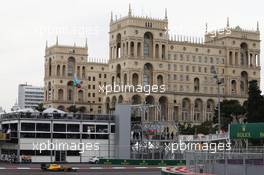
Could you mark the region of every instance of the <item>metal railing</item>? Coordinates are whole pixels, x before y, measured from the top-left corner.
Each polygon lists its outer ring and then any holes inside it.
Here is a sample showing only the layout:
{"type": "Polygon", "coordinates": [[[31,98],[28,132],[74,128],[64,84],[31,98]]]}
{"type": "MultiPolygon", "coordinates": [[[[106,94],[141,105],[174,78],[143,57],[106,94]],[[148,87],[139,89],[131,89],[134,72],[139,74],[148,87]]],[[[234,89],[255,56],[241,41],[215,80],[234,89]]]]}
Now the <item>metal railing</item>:
{"type": "Polygon", "coordinates": [[[16,113],[7,113],[9,114],[4,114],[0,115],[0,121],[12,120],[19,119],[24,119],[47,120],[75,120],[80,121],[78,120],[87,121],[114,121],[114,115],[102,114],[98,115],[86,114],[75,114],[67,113],[65,114],[55,113],[16,113]]]}

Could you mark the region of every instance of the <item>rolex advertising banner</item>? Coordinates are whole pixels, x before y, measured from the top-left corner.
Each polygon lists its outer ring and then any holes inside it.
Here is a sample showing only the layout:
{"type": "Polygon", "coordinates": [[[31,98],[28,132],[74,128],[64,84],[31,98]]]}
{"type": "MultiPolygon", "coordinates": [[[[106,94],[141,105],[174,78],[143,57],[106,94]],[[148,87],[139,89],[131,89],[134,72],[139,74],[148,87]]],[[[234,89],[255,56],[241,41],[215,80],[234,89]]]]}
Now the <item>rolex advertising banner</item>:
{"type": "Polygon", "coordinates": [[[259,139],[264,138],[264,123],[249,123],[245,124],[231,124],[230,127],[230,138],[233,139],[259,139]]]}

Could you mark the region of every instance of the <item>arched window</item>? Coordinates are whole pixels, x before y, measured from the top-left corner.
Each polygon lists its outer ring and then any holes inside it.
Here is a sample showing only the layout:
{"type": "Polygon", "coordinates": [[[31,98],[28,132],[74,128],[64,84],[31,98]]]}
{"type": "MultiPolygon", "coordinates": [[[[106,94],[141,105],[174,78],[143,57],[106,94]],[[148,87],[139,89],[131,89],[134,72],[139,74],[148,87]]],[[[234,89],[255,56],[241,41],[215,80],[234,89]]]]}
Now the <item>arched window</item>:
{"type": "Polygon", "coordinates": [[[162,45],[162,59],[165,59],[166,58],[165,53],[165,45],[162,45]]]}
{"type": "Polygon", "coordinates": [[[134,56],[134,42],[131,42],[130,45],[130,52],[131,56],[134,56]]]}
{"type": "Polygon", "coordinates": [[[66,67],[67,66],[63,65],[62,70],[62,76],[66,76],[66,67]]]}
{"type": "Polygon", "coordinates": [[[73,99],[73,90],[72,89],[68,89],[68,101],[72,101],[73,99]]]}
{"type": "Polygon", "coordinates": [[[108,97],[107,96],[105,106],[106,114],[109,114],[110,112],[110,98],[108,97]]]}
{"type": "Polygon", "coordinates": [[[85,79],[86,75],[86,70],[84,65],[82,68],[82,78],[85,79]]]}
{"type": "Polygon", "coordinates": [[[215,105],[214,101],[211,99],[207,100],[206,117],[206,120],[209,121],[213,120],[214,113],[215,105]]]}
{"type": "Polygon", "coordinates": [[[143,83],[144,87],[146,85],[152,85],[153,83],[153,66],[149,63],[148,63],[144,65],[144,72],[143,79],[143,83]]]}
{"type": "Polygon", "coordinates": [[[118,103],[123,103],[123,96],[121,94],[118,98],[118,103]]]}
{"type": "Polygon", "coordinates": [[[59,101],[63,101],[64,100],[64,96],[63,91],[64,90],[60,89],[58,91],[58,99],[59,101]]]}
{"type": "Polygon", "coordinates": [[[159,86],[163,85],[163,76],[162,75],[158,75],[157,78],[157,85],[159,86]]]}
{"type": "Polygon", "coordinates": [[[231,83],[231,92],[232,94],[236,94],[237,92],[237,85],[235,80],[232,80],[231,83]]]}
{"type": "Polygon", "coordinates": [[[126,51],[126,47],[124,42],[123,44],[122,55],[123,56],[127,55],[126,51]]]}
{"type": "Polygon", "coordinates": [[[190,116],[191,106],[190,99],[186,98],[185,97],[182,101],[182,116],[181,120],[184,121],[188,121],[190,120],[190,116]]]}
{"type": "Polygon", "coordinates": [[[139,81],[139,79],[138,74],[134,73],[132,76],[132,85],[134,86],[138,85],[139,81]]]}
{"type": "Polygon", "coordinates": [[[80,78],[80,66],[77,66],[77,77],[80,78]]]}
{"type": "Polygon", "coordinates": [[[160,97],[159,101],[161,109],[161,113],[160,111],[161,115],[161,120],[164,121],[162,120],[167,121],[168,121],[168,101],[167,97],[163,96],[161,97],[160,97]]]}
{"type": "Polygon", "coordinates": [[[153,45],[153,36],[150,32],[146,32],[144,35],[144,56],[147,57],[152,57],[153,45]]]}
{"type": "Polygon", "coordinates": [[[233,55],[231,50],[229,53],[229,65],[233,65],[233,55]]]}
{"type": "Polygon", "coordinates": [[[115,77],[113,75],[112,78],[112,84],[111,82],[112,86],[112,90],[114,87],[115,81],[115,77]]]}
{"type": "Polygon", "coordinates": [[[203,112],[203,103],[201,99],[197,99],[195,100],[194,113],[194,121],[197,122],[201,121],[202,120],[203,112]]]}
{"type": "MultiPolygon", "coordinates": [[[[150,107],[148,111],[147,109],[147,115],[144,116],[146,116],[145,120],[152,121],[156,121],[159,119],[155,118],[158,116],[156,115],[155,114],[155,109],[152,107],[150,107]]],[[[155,104],[155,100],[153,96],[150,95],[145,98],[146,104],[152,105],[155,104]]]]}
{"type": "Polygon", "coordinates": [[[70,57],[68,60],[68,76],[73,76],[75,72],[75,58],[74,57],[70,57]]]}
{"type": "Polygon", "coordinates": [[[249,54],[250,58],[250,63],[249,63],[252,68],[253,64],[253,54],[251,53],[249,54]]]}
{"type": "Polygon", "coordinates": [[[155,46],[155,58],[159,58],[159,45],[157,43],[155,46]]]}
{"type": "Polygon", "coordinates": [[[116,41],[117,46],[116,49],[116,58],[120,58],[121,56],[121,34],[119,34],[121,33],[117,34],[116,41]]]}
{"type": "Polygon", "coordinates": [[[57,76],[60,76],[60,65],[57,65],[57,76]]]}
{"type": "Polygon", "coordinates": [[[117,100],[115,96],[113,96],[112,99],[111,106],[114,111],[115,107],[117,100]]]}
{"type": "Polygon", "coordinates": [[[199,92],[200,87],[199,78],[196,77],[194,80],[194,92],[199,92]]]}
{"type": "Polygon", "coordinates": [[[71,81],[70,80],[67,84],[67,100],[69,101],[73,101],[74,100],[73,87],[73,82],[71,81]]]}
{"type": "Polygon", "coordinates": [[[79,90],[78,93],[78,101],[80,102],[84,102],[84,95],[83,90],[79,90]]]}
{"type": "Polygon", "coordinates": [[[241,57],[240,61],[241,65],[248,65],[248,47],[246,43],[241,43],[240,48],[240,53],[241,57]]]}
{"type": "Polygon", "coordinates": [[[238,52],[235,52],[235,65],[238,65],[238,52]]]}
{"type": "Polygon", "coordinates": [[[116,84],[119,84],[120,86],[121,82],[121,66],[119,63],[116,68],[116,84]]]}
{"type": "Polygon", "coordinates": [[[124,74],[124,85],[127,85],[127,74],[124,74]]]}
{"type": "Polygon", "coordinates": [[[132,100],[131,98],[132,102],[132,105],[139,104],[141,104],[141,97],[139,95],[136,95],[132,96],[132,100]]]}
{"type": "Polygon", "coordinates": [[[142,43],[138,42],[137,47],[137,56],[140,57],[141,55],[141,44],[142,43]]]}

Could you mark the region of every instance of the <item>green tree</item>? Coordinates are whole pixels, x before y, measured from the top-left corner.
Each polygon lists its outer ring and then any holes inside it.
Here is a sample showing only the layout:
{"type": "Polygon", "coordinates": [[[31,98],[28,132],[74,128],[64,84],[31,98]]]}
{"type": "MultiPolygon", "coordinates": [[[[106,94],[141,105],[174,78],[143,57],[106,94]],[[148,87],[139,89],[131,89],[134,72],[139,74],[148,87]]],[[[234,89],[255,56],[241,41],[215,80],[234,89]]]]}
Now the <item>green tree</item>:
{"type": "Polygon", "coordinates": [[[74,105],[69,106],[67,109],[70,113],[71,112],[75,113],[79,111],[77,107],[74,105]]]}
{"type": "Polygon", "coordinates": [[[202,123],[201,124],[201,125],[194,126],[195,130],[196,133],[194,134],[202,134],[206,135],[211,134],[216,132],[217,128],[215,127],[213,127],[213,122],[211,121],[206,121],[202,123]]]}
{"type": "MultiPolygon", "coordinates": [[[[220,103],[221,113],[221,128],[225,130],[229,129],[228,128],[228,123],[229,125],[232,121],[234,116],[236,118],[240,115],[244,115],[246,112],[245,108],[238,102],[240,101],[234,100],[224,100],[220,103]]],[[[218,121],[218,109],[216,109],[215,112],[215,116],[213,120],[217,125],[218,121]]]]}
{"type": "Polygon", "coordinates": [[[81,113],[85,113],[86,112],[86,108],[83,106],[82,106],[78,108],[78,111],[81,113]]]}
{"type": "Polygon", "coordinates": [[[257,80],[253,80],[249,82],[249,84],[248,99],[246,103],[245,103],[247,111],[247,122],[264,122],[264,99],[262,95],[261,96],[261,91],[259,88],[257,80]]]}
{"type": "Polygon", "coordinates": [[[43,103],[42,103],[38,104],[38,105],[35,109],[40,112],[43,112],[45,109],[43,103]]]}

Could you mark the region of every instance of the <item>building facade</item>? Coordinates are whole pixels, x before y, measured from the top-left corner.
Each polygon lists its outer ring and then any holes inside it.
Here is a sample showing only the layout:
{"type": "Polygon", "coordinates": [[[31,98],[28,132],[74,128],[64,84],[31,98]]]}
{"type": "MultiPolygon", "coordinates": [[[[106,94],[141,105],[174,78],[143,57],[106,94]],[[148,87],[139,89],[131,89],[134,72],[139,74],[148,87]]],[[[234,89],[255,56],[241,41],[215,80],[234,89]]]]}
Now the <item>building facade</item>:
{"type": "Polygon", "coordinates": [[[18,107],[22,109],[25,108],[33,108],[33,109],[37,107],[39,105],[37,104],[43,103],[44,95],[43,87],[39,87],[25,84],[19,84],[18,91],[18,107]]]}
{"type": "Polygon", "coordinates": [[[83,112],[96,113],[102,113],[103,107],[102,108],[103,100],[103,94],[98,92],[98,86],[108,84],[108,65],[102,60],[100,61],[97,59],[88,58],[88,48],[86,43],[84,47],[70,46],[66,46],[58,45],[58,40],[57,43],[53,46],[46,48],[45,59],[45,79],[44,77],[45,85],[45,93],[44,104],[48,107],[54,107],[63,110],[67,111],[69,107],[74,105],[78,108],[83,112]],[[75,75],[80,82],[81,86],[80,88],[74,87],[72,83],[75,75]]]}
{"type": "Polygon", "coordinates": [[[211,32],[206,31],[203,41],[198,38],[178,36],[169,36],[168,31],[168,24],[167,11],[163,19],[155,19],[147,17],[140,17],[132,15],[131,7],[127,16],[119,19],[114,20],[111,14],[109,38],[109,59],[108,63],[94,63],[90,61],[87,62],[87,45],[84,47],[77,47],[59,46],[58,43],[54,46],[46,48],[45,79],[45,104],[51,106],[64,108],[72,103],[72,92],[67,84],[75,72],[83,84],[81,89],[77,90],[75,94],[76,102],[77,106],[84,106],[88,109],[97,105],[103,110],[93,109],[92,111],[111,113],[114,110],[117,103],[143,104],[160,104],[160,114],[154,116],[151,114],[147,120],[159,120],[163,119],[169,121],[197,123],[212,119],[217,102],[218,92],[218,85],[216,81],[215,76],[221,81],[219,88],[219,92],[221,99],[235,99],[242,103],[247,99],[248,83],[251,79],[260,82],[260,33],[258,27],[253,31],[243,29],[238,26],[233,28],[229,26],[229,21],[224,29],[211,32]],[[98,86],[101,83],[113,85],[115,84],[124,85],[160,85],[164,84],[166,87],[166,92],[157,92],[146,95],[145,93],[125,92],[99,93],[98,86]],[[94,92],[94,104],[91,99],[90,92],[94,92]],[[89,76],[95,76],[95,81],[89,81],[89,76]],[[95,83],[95,89],[89,90],[89,85],[93,86],[95,83]],[[212,68],[216,70],[216,74],[212,74],[212,68]]]}

